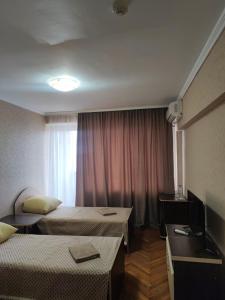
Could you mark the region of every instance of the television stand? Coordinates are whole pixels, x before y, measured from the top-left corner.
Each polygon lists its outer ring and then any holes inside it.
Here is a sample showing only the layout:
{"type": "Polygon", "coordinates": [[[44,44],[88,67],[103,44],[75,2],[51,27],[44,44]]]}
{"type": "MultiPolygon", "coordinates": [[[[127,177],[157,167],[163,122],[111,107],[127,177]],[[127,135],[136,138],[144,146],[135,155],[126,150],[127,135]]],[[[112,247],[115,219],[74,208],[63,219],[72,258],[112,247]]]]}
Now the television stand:
{"type": "Polygon", "coordinates": [[[169,287],[170,287],[171,300],[221,300],[220,289],[221,289],[220,276],[222,261],[222,256],[216,246],[207,234],[203,237],[198,237],[191,235],[187,236],[174,233],[174,228],[183,230],[183,225],[166,224],[167,236],[166,242],[167,254],[167,263],[169,287]]]}

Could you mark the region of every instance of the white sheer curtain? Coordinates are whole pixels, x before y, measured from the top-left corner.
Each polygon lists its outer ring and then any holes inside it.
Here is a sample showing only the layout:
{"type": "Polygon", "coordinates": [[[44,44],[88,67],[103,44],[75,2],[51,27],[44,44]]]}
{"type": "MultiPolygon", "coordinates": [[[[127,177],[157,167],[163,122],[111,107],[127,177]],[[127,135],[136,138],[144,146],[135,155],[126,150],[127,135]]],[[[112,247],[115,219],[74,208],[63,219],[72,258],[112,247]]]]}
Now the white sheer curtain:
{"type": "Polygon", "coordinates": [[[46,170],[47,174],[47,194],[50,196],[55,197],[59,199],[63,202],[63,206],[75,206],[76,184],[76,170],[77,126],[77,116],[61,116],[53,115],[46,118],[47,123],[46,124],[47,132],[46,136],[47,158],[46,170]]]}

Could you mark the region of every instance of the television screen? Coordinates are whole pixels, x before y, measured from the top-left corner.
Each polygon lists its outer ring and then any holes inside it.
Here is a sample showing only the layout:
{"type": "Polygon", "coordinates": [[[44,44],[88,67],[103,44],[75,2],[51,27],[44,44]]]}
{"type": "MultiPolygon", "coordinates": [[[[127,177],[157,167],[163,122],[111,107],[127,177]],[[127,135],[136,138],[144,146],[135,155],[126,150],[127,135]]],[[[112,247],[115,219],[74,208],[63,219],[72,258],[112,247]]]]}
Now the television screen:
{"type": "Polygon", "coordinates": [[[190,191],[188,191],[189,211],[189,225],[193,233],[196,234],[202,232],[202,234],[205,234],[205,207],[203,202],[195,195],[190,191]]]}

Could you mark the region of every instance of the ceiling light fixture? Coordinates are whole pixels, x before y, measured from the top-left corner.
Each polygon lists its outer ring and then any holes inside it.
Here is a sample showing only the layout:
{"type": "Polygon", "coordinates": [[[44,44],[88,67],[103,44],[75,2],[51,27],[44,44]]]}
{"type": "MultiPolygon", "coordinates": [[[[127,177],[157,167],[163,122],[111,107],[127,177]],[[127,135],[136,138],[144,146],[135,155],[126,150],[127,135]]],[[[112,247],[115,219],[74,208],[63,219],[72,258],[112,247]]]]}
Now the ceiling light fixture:
{"type": "Polygon", "coordinates": [[[128,6],[130,1],[128,0],[114,0],[113,5],[113,11],[116,15],[123,16],[128,12],[128,6]]]}
{"type": "Polygon", "coordinates": [[[55,89],[62,92],[68,92],[78,88],[80,85],[80,81],[75,78],[68,76],[61,76],[53,78],[48,81],[49,86],[50,86],[55,89]]]}

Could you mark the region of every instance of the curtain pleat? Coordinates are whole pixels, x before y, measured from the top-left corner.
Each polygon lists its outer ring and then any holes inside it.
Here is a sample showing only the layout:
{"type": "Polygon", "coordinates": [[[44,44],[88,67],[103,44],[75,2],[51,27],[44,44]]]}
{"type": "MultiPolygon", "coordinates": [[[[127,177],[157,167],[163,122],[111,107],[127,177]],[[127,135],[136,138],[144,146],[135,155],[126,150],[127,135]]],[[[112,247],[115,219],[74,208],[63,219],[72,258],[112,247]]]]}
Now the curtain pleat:
{"type": "Polygon", "coordinates": [[[107,112],[87,113],[78,114],[77,172],[77,192],[76,201],[78,206],[111,206],[134,207],[134,215],[136,225],[151,224],[157,225],[157,198],[159,192],[173,192],[174,188],[173,177],[173,159],[172,136],[172,126],[167,122],[165,117],[166,109],[155,109],[107,112]]]}

